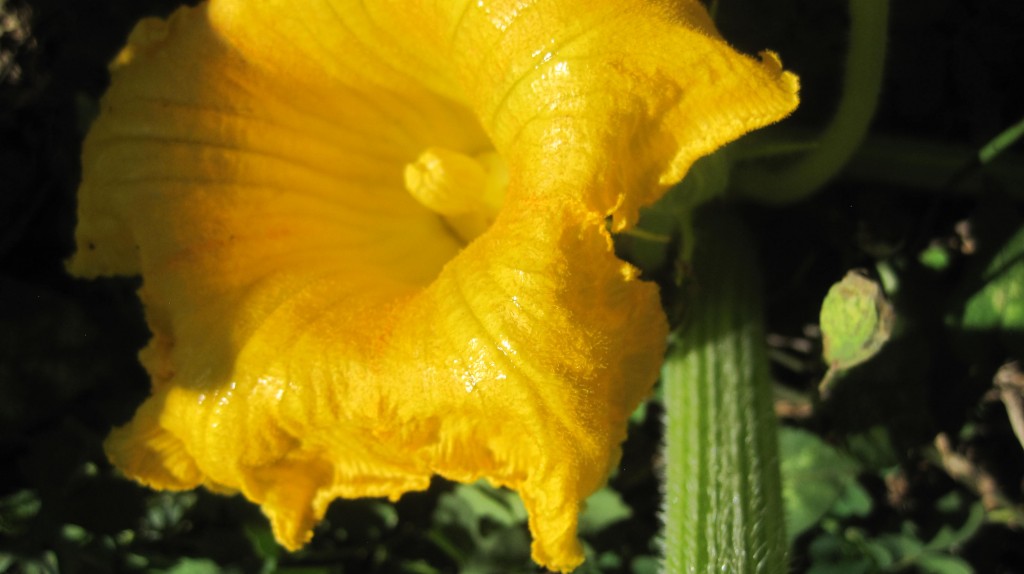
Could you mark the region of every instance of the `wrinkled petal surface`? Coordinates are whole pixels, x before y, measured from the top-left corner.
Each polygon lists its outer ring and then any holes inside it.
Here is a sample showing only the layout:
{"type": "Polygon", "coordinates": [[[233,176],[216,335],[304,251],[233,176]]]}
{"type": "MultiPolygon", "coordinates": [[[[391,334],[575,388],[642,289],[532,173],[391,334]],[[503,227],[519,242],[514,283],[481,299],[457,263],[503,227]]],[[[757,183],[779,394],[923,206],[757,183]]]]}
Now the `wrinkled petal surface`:
{"type": "Polygon", "coordinates": [[[759,61],[736,54],[719,38],[699,3],[644,0],[427,2],[310,0],[299,9],[281,0],[213,0],[162,20],[143,20],[112,67],[113,82],[85,145],[74,273],[83,276],[142,274],[142,296],[153,338],[140,357],[152,378],[152,396],[107,441],[108,456],[126,474],[155,488],[240,492],[263,507],[281,544],[298,549],[335,497],[398,496],[427,487],[433,474],[466,483],[483,478],[519,491],[530,514],[534,560],[554,570],[571,570],[583,560],[575,529],[580,506],[616,465],[628,417],[656,380],[667,329],[656,287],[637,279],[637,271],[614,257],[606,219],[618,231],[634,223],[639,208],[656,200],[697,158],[748,131],[781,118],[796,105],[796,81],[770,53],[759,61]],[[427,149],[445,149],[470,156],[496,150],[509,169],[503,207],[490,227],[469,242],[406,190],[402,173],[427,149]]]}

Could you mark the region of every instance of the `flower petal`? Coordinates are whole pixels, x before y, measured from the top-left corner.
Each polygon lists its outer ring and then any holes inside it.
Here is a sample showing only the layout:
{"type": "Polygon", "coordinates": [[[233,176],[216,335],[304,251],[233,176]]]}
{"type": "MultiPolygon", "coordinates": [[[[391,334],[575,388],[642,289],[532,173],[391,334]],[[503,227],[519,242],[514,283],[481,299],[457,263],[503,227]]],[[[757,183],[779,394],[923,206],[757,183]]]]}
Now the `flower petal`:
{"type": "MultiPolygon", "coordinates": [[[[482,0],[421,7],[425,14],[411,14],[407,1],[387,0],[374,3],[377,20],[392,22],[396,29],[391,38],[407,52],[432,55],[435,61],[448,61],[453,71],[439,75],[456,83],[512,171],[528,166],[532,172],[576,181],[578,185],[562,188],[573,199],[581,198],[580,182],[589,183],[582,196],[591,210],[614,217],[616,232],[635,223],[638,208],[656,201],[672,185],[680,180],[695,160],[748,132],[786,117],[797,106],[798,79],[782,69],[777,55],[764,51],[759,61],[737,53],[720,37],[699,0],[554,0],[482,0]]],[[[550,193],[555,187],[530,187],[550,193]]]]}
{"type": "Polygon", "coordinates": [[[770,55],[761,64],[732,52],[716,35],[698,3],[606,2],[579,10],[576,2],[354,3],[312,1],[299,12],[281,1],[216,0],[141,24],[114,65],[113,83],[85,145],[74,273],[85,276],[142,273],[144,303],[153,338],[140,357],[153,379],[153,393],[129,424],[114,431],[106,445],[111,460],[129,475],[156,488],[239,491],[263,507],[281,544],[297,549],[336,497],[389,496],[427,487],[434,473],[462,482],[484,478],[519,491],[529,511],[535,560],[555,570],[570,570],[583,560],[575,529],[579,508],[616,463],[628,416],[656,380],[667,328],[654,285],[636,280],[637,271],[614,257],[604,218],[612,214],[617,229],[631,224],[639,207],[656,199],[698,156],[755,127],[779,118],[795,105],[795,82],[770,55]],[[404,173],[427,150],[451,150],[462,158],[486,152],[493,146],[508,165],[509,183],[504,206],[491,227],[466,245],[428,205],[464,197],[454,194],[419,202],[406,191],[404,173]]]}

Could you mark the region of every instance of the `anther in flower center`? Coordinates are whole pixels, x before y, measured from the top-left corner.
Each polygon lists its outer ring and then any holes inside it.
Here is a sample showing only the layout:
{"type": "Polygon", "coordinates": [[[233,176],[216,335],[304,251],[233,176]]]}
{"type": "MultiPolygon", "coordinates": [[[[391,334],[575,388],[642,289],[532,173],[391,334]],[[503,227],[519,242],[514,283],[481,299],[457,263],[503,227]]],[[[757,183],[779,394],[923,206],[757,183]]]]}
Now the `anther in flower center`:
{"type": "Polygon", "coordinates": [[[405,185],[410,194],[420,203],[443,218],[454,234],[467,244],[484,231],[492,224],[503,203],[508,181],[508,172],[504,160],[496,153],[492,151],[473,156],[442,148],[432,147],[425,150],[416,161],[407,165],[404,174],[405,185]]]}

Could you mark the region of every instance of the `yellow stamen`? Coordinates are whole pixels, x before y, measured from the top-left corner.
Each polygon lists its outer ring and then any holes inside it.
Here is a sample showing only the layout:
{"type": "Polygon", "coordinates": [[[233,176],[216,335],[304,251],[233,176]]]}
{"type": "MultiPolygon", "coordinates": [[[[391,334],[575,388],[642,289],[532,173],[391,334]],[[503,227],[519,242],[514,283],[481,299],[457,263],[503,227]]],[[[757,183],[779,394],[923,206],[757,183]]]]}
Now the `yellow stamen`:
{"type": "Polygon", "coordinates": [[[404,174],[405,187],[418,202],[443,217],[454,233],[467,243],[479,235],[492,224],[503,203],[508,176],[504,161],[493,151],[474,157],[443,148],[432,147],[425,150],[416,161],[407,165],[404,174]]]}

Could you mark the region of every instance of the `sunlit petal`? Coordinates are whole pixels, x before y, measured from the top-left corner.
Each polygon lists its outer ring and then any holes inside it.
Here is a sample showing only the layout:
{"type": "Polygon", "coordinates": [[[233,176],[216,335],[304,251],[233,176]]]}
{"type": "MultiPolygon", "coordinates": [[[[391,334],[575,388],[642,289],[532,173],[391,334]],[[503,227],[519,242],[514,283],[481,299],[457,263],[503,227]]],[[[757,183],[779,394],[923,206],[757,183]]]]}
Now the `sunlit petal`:
{"type": "Polygon", "coordinates": [[[398,496],[427,486],[435,474],[466,483],[483,478],[519,491],[530,514],[534,559],[552,569],[569,571],[583,560],[575,529],[582,500],[599,488],[618,459],[628,417],[656,380],[667,328],[655,285],[639,280],[637,270],[615,258],[606,220],[623,230],[700,156],[752,129],[781,118],[796,105],[796,82],[770,53],[758,61],[737,54],[718,38],[700,4],[640,1],[574,2],[309,2],[300,9],[282,1],[212,0],[163,20],[142,21],[113,66],[113,82],[85,144],[74,272],[82,276],[142,274],[142,300],[154,338],[140,356],[153,381],[152,397],[106,442],[109,456],[126,474],[155,488],[237,491],[263,507],[280,542],[292,550],[304,544],[331,501],[339,497],[398,496]]]}

